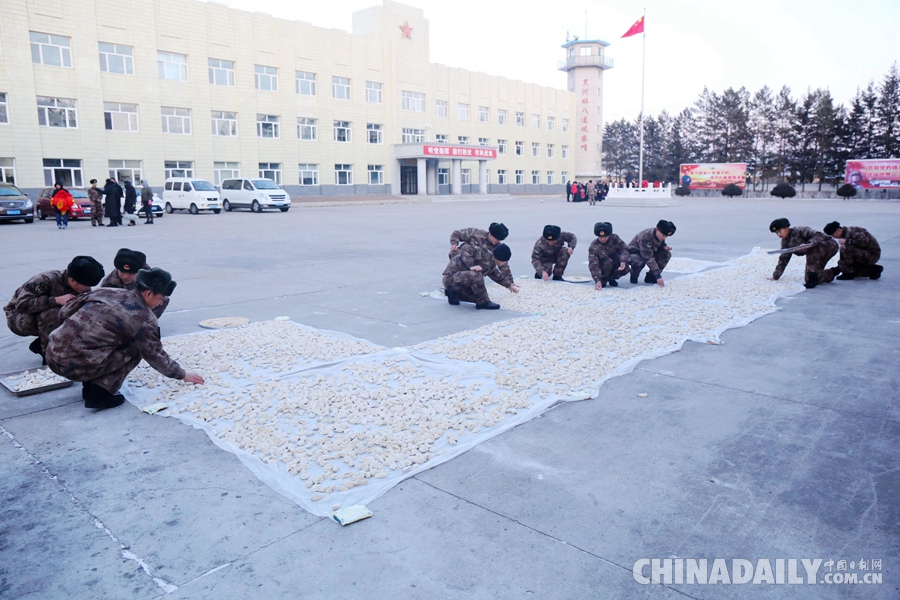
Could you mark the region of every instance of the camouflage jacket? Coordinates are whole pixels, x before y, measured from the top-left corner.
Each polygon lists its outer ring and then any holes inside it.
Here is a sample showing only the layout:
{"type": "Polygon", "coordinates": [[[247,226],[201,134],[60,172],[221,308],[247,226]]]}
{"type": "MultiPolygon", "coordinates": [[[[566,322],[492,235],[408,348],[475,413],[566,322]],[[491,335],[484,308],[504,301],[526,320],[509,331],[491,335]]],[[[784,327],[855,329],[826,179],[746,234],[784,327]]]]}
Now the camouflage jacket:
{"type": "Polygon", "coordinates": [[[654,227],[642,231],[637,234],[628,245],[627,249],[628,253],[635,254],[640,254],[642,259],[645,261],[651,274],[659,278],[661,271],[656,261],[655,256],[658,252],[666,247],[667,241],[660,241],[656,235],[657,229],[654,227]]]}
{"type": "MultiPolygon", "coordinates": [[[[473,228],[465,228],[467,229],[456,230],[451,234],[450,241],[451,246],[460,246],[465,244],[484,248],[492,252],[497,245],[490,242],[489,232],[481,229],[473,228]]],[[[502,267],[499,267],[504,276],[512,280],[513,278],[510,270],[508,264],[502,267]]],[[[451,250],[449,258],[452,258],[457,254],[451,250]]]]}
{"type": "Polygon", "coordinates": [[[625,243],[618,235],[613,233],[609,237],[606,243],[602,243],[599,239],[595,239],[591,244],[589,248],[589,268],[595,282],[600,281],[601,275],[600,261],[606,258],[610,258],[615,264],[613,268],[617,269],[619,264],[627,261],[627,248],[625,243]]]}
{"type": "Polygon", "coordinates": [[[802,226],[798,226],[789,228],[789,235],[785,238],[781,240],[781,248],[785,249],[813,242],[817,242],[817,245],[805,250],[789,253],[781,254],[772,277],[777,280],[781,277],[791,258],[795,254],[801,256],[811,253],[816,253],[821,250],[819,248],[829,244],[838,244],[832,237],[808,227],[802,226]]]}
{"type": "Polygon", "coordinates": [[[101,194],[101,190],[96,188],[90,187],[92,188],[88,188],[87,192],[92,208],[101,206],[102,197],[101,194]]]}
{"type": "Polygon", "coordinates": [[[444,272],[444,276],[459,272],[469,271],[474,266],[480,266],[482,275],[490,278],[507,289],[513,284],[513,280],[502,272],[496,263],[491,251],[480,247],[466,244],[460,247],[458,253],[451,259],[444,272]]]}
{"type": "Polygon", "coordinates": [[[577,238],[573,233],[567,232],[562,232],[559,239],[562,243],[551,245],[545,238],[541,237],[535,243],[531,257],[533,266],[536,272],[540,272],[544,263],[554,260],[561,249],[567,246],[571,249],[575,249],[577,242],[577,238]]]}
{"type": "Polygon", "coordinates": [[[58,306],[55,297],[71,294],[78,295],[76,291],[68,286],[67,270],[44,272],[30,279],[16,290],[4,310],[8,317],[15,312],[24,314],[39,313],[58,306]]]}
{"type": "Polygon", "coordinates": [[[861,227],[849,226],[843,228],[842,238],[845,239],[844,247],[874,252],[880,252],[880,247],[876,239],[865,229],[861,227]]]}
{"type": "MultiPolygon", "coordinates": [[[[129,284],[124,283],[118,275],[118,270],[113,268],[100,284],[100,288],[113,288],[133,290],[137,288],[136,280],[129,284]]],[[[169,304],[170,299],[167,295],[163,300],[162,303],[152,310],[157,319],[161,317],[169,304]]],[[[143,268],[150,268],[148,264],[143,268]]]]}
{"type": "Polygon", "coordinates": [[[158,322],[138,291],[109,288],[101,288],[80,296],[66,304],[59,313],[63,323],[51,334],[48,346],[48,359],[59,365],[76,370],[91,370],[85,366],[102,366],[113,353],[122,348],[135,344],[141,357],[155,369],[167,377],[183,379],[186,371],[165,352],[159,334],[158,322]]]}

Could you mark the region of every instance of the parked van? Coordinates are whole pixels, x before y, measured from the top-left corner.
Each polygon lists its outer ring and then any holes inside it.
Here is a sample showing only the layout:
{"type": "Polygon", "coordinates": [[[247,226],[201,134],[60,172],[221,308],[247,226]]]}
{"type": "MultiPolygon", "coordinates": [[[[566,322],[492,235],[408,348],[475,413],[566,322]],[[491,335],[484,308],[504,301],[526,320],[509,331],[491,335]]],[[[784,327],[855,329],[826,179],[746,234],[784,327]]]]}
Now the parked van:
{"type": "Polygon", "coordinates": [[[175,210],[189,210],[191,214],[196,214],[202,210],[210,210],[216,214],[221,213],[219,192],[210,182],[202,179],[183,177],[173,177],[166,180],[163,193],[163,200],[166,213],[170,214],[175,210]]]}
{"type": "Polygon", "coordinates": [[[291,206],[291,199],[287,192],[270,179],[255,179],[239,178],[223,180],[221,188],[222,206],[226,212],[238,208],[248,208],[252,211],[258,213],[267,208],[276,208],[286,213],[291,206]]]}

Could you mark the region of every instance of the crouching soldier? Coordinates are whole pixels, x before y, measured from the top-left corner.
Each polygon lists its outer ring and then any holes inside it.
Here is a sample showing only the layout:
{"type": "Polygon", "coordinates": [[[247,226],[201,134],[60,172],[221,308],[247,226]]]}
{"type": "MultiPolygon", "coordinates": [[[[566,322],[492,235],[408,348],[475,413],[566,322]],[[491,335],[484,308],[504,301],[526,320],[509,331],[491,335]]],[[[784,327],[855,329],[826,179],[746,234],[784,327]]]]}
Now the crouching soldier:
{"type": "Polygon", "coordinates": [[[17,289],[9,302],[4,308],[9,329],[15,334],[23,337],[38,336],[28,347],[31,351],[44,357],[50,333],[60,325],[60,308],[77,295],[86,293],[103,278],[104,270],[101,264],[90,256],[76,256],[64,270],[48,271],[35,276],[17,289]]]}
{"type": "Polygon", "coordinates": [[[542,279],[547,282],[552,272],[552,280],[561,281],[569,259],[577,244],[577,237],[572,233],[562,231],[560,227],[553,225],[544,226],[542,237],[537,240],[534,246],[532,256],[532,263],[535,270],[535,279],[542,279]]]}
{"type": "Polygon", "coordinates": [[[664,286],[662,272],[671,258],[671,247],[665,244],[667,237],[673,235],[677,229],[673,222],[665,220],[660,220],[655,228],[646,229],[638,233],[627,247],[630,272],[630,280],[631,284],[637,284],[639,275],[644,266],[648,266],[648,271],[643,282],[664,286]]]}
{"type": "Polygon", "coordinates": [[[518,288],[511,278],[505,276],[499,267],[506,267],[511,256],[511,251],[507,245],[500,243],[492,251],[478,246],[464,245],[459,248],[459,252],[453,257],[443,273],[443,283],[449,304],[458,305],[462,301],[475,303],[477,309],[499,309],[500,305],[491,301],[486,289],[484,279],[487,276],[513,293],[518,293],[518,288]]]}
{"type": "MultiPolygon", "coordinates": [[[[139,271],[143,269],[150,269],[146,262],[146,257],[144,253],[125,248],[121,248],[117,253],[114,259],[114,270],[101,282],[100,287],[105,288],[135,289],[137,284],[135,280],[139,271]]],[[[170,299],[166,296],[160,304],[152,310],[157,319],[161,317],[169,303],[170,299]]]]}
{"type": "Polygon", "coordinates": [[[591,243],[589,250],[589,268],[595,283],[595,289],[600,289],[607,286],[618,287],[617,279],[629,272],[626,262],[628,254],[626,245],[618,235],[614,234],[611,223],[605,222],[597,222],[594,228],[594,233],[598,238],[591,243]]]}
{"type": "MultiPolygon", "coordinates": [[[[450,251],[448,258],[452,260],[459,250],[459,246],[469,244],[467,245],[479,246],[491,251],[499,244],[508,237],[509,232],[507,227],[502,223],[491,223],[487,231],[474,228],[468,228],[460,230],[455,230],[450,237],[450,251]]],[[[504,264],[502,267],[498,264],[502,273],[512,281],[513,278],[508,266],[504,264]]]]}
{"type": "Polygon", "coordinates": [[[103,409],[118,406],[124,402],[124,397],[118,392],[128,375],[142,359],[165,376],[193,383],[203,384],[204,380],[199,374],[186,371],[164,351],[159,335],[157,320],[151,311],[173,292],[176,284],[168,272],[155,268],[137,273],[135,289],[100,288],[69,303],[59,312],[63,322],[51,335],[47,350],[47,363],[51,370],[63,377],[83,383],[83,397],[86,408],[103,409]]]}
{"type": "Polygon", "coordinates": [[[883,270],[883,266],[876,264],[880,258],[880,247],[876,239],[864,228],[852,226],[842,226],[836,221],[827,224],[824,229],[824,233],[836,239],[840,246],[840,254],[837,268],[830,269],[834,274],[841,273],[836,278],[840,280],[851,280],[857,277],[868,277],[874,280],[879,279],[883,270]]]}
{"type": "Polygon", "coordinates": [[[811,289],[822,283],[831,282],[835,276],[834,270],[825,270],[826,263],[838,252],[839,245],[834,239],[808,227],[791,227],[789,220],[784,217],[773,221],[770,225],[770,231],[781,237],[781,249],[793,248],[807,244],[814,244],[809,248],[781,254],[771,280],[779,280],[794,253],[799,256],[806,256],[805,280],[804,287],[811,289]]]}

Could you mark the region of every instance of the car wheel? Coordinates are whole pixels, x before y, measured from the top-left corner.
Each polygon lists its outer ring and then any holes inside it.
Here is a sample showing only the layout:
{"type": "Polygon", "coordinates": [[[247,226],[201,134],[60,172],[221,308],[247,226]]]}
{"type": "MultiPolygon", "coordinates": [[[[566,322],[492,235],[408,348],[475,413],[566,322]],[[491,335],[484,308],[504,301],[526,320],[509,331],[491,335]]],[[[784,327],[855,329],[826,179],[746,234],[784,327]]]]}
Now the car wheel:
{"type": "Polygon", "coordinates": [[[286,211],[287,213],[290,207],[283,207],[279,209],[281,210],[281,212],[285,213],[286,211]]]}
{"type": "Polygon", "coordinates": [[[212,209],[212,212],[215,214],[220,214],[221,210],[222,209],[212,209]]]}
{"type": "Polygon", "coordinates": [[[26,223],[33,223],[33,217],[27,217],[29,218],[25,218],[24,221],[26,223]]]}
{"type": "Polygon", "coordinates": [[[189,212],[193,215],[197,215],[199,212],[199,210],[195,203],[191,203],[190,207],[189,208],[189,212]]]}
{"type": "Polygon", "coordinates": [[[165,212],[169,214],[172,214],[174,210],[171,204],[172,203],[167,202],[165,205],[165,212]]]}
{"type": "Polygon", "coordinates": [[[39,210],[38,213],[40,221],[41,220],[46,220],[47,216],[47,215],[43,213],[44,212],[39,210]]]}
{"type": "Polygon", "coordinates": [[[223,202],[223,208],[226,212],[230,212],[232,211],[232,207],[229,201],[230,200],[225,199],[223,202]]]}
{"type": "Polygon", "coordinates": [[[252,203],[251,208],[252,212],[258,213],[262,212],[262,209],[258,201],[254,200],[252,203]]]}

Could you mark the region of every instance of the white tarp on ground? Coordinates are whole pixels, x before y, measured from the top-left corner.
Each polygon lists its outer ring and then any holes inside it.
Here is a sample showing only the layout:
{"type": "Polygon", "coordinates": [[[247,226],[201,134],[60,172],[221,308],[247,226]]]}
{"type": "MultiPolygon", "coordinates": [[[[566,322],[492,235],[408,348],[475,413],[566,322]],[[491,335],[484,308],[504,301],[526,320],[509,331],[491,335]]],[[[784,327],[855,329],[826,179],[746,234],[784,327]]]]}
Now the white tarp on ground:
{"type": "MultiPolygon", "coordinates": [[[[742,326],[776,309],[775,300],[802,291],[802,261],[794,261],[780,282],[767,281],[777,259],[757,250],[715,269],[667,280],[667,285],[593,290],[593,286],[520,279],[521,292],[515,296],[493,284],[488,291],[506,308],[531,315],[497,323],[407,348],[386,349],[338,332],[321,331],[284,321],[265,321],[236,328],[165,338],[166,350],[187,369],[201,372],[208,382],[202,387],[164,378],[143,363],[134,371],[122,393],[139,408],[161,401],[171,406],[159,415],[172,416],[205,431],[216,445],[233,453],[262,480],[315,515],[328,516],[336,505],[367,504],[407,477],[437,465],[510,428],[539,415],[556,402],[596,397],[604,380],[629,372],[640,362],[676,351],[687,340],[714,343],[725,329],[742,326]]],[[[712,266],[685,263],[686,271],[712,266]]]]}

